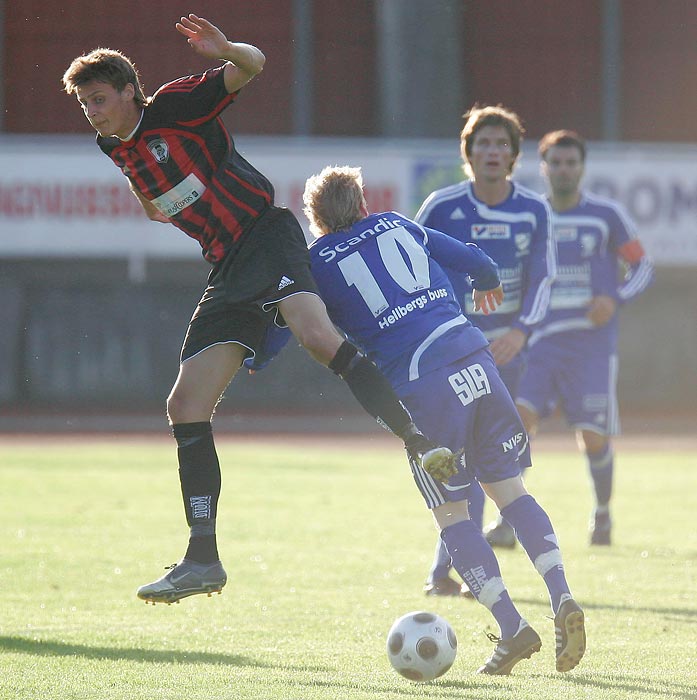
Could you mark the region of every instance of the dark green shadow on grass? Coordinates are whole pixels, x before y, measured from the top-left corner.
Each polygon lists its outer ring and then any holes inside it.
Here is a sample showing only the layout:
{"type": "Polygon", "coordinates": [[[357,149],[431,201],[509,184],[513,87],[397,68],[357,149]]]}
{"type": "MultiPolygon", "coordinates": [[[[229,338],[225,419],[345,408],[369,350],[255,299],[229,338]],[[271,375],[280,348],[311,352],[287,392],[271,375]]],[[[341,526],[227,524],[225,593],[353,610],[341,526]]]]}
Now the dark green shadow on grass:
{"type": "MultiPolygon", "coordinates": [[[[653,615],[662,616],[672,621],[691,622],[697,622],[697,608],[678,608],[648,607],[630,604],[624,605],[585,602],[582,598],[577,598],[578,601],[585,611],[605,611],[612,612],[645,613],[653,615]]],[[[517,604],[521,604],[537,605],[549,609],[549,602],[548,598],[540,596],[539,598],[532,598],[518,597],[513,600],[517,604]]]]}
{"type": "MultiPolygon", "coordinates": [[[[682,700],[697,700],[697,689],[687,683],[653,680],[649,681],[631,674],[623,675],[615,673],[603,673],[585,674],[577,669],[570,673],[554,673],[553,680],[582,688],[592,688],[610,691],[648,694],[657,698],[663,697],[678,698],[682,700]]],[[[480,689],[492,686],[481,683],[463,683],[456,681],[441,680],[438,684],[439,688],[451,688],[459,690],[455,697],[466,698],[471,695],[462,695],[462,691],[480,689]]],[[[502,688],[498,691],[503,699],[507,691],[511,691],[513,700],[517,697],[516,675],[510,677],[511,686],[507,688],[502,688]]],[[[545,675],[533,674],[538,679],[548,678],[551,676],[545,675]]],[[[525,672],[521,669],[518,673],[518,677],[522,677],[525,672]]],[[[476,694],[470,697],[478,697],[476,694]]]]}
{"type": "Polygon", "coordinates": [[[608,690],[609,693],[623,691],[634,693],[649,694],[653,697],[663,697],[678,698],[682,700],[697,700],[697,689],[692,685],[667,681],[651,680],[647,682],[645,678],[634,677],[629,674],[625,675],[603,673],[595,674],[591,676],[573,673],[564,675],[564,680],[573,685],[584,687],[589,687],[608,690]]]}
{"type": "MultiPolygon", "coordinates": [[[[464,700],[479,700],[484,692],[490,691],[496,686],[497,697],[501,700],[517,700],[520,694],[519,681],[525,677],[525,671],[521,668],[516,675],[501,677],[478,676],[473,672],[471,681],[452,681],[442,678],[430,683],[412,683],[399,678],[389,688],[391,694],[422,700],[429,696],[429,688],[437,688],[440,697],[464,700]]],[[[612,697],[612,692],[620,690],[638,694],[649,694],[656,697],[669,697],[681,700],[697,700],[697,691],[692,686],[682,683],[658,681],[648,681],[636,676],[604,673],[590,675],[576,671],[571,673],[533,674],[537,679],[548,679],[569,686],[609,690],[608,697],[612,697]]],[[[377,698],[388,690],[383,685],[375,684],[372,688],[366,683],[356,684],[314,679],[310,681],[289,679],[288,683],[297,687],[307,686],[312,688],[321,687],[332,689],[352,689],[364,691],[372,690],[377,698]]],[[[561,697],[566,697],[560,687],[561,697]]]]}
{"type": "MultiPolygon", "coordinates": [[[[244,655],[175,650],[90,646],[46,640],[36,640],[18,636],[0,636],[0,650],[37,656],[68,656],[92,659],[103,659],[151,663],[204,664],[217,664],[241,667],[273,668],[277,666],[244,655]]],[[[336,669],[320,666],[303,666],[297,670],[316,672],[331,672],[336,669]]]]}

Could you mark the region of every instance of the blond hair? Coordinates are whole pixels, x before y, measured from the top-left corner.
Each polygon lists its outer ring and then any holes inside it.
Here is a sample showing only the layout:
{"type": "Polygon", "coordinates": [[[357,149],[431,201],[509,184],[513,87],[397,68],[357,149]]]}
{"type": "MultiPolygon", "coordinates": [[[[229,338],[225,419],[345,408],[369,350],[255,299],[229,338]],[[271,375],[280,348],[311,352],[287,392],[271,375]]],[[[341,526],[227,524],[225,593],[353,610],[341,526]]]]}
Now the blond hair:
{"type": "Polygon", "coordinates": [[[362,175],[360,167],[340,166],[327,166],[319,173],[307,179],[303,196],[304,212],[310,223],[310,231],[317,238],[331,232],[345,230],[364,217],[361,208],[365,206],[362,175]]]}

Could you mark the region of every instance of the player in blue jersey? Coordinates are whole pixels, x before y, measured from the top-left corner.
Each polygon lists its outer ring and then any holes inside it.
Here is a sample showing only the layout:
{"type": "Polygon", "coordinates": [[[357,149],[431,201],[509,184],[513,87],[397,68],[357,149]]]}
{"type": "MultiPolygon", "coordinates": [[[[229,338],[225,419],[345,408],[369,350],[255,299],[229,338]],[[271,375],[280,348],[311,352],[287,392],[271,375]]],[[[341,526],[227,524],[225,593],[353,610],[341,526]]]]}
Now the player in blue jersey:
{"type": "Polygon", "coordinates": [[[479,481],[509,522],[548,588],[557,632],[556,668],[567,672],[579,662],[585,650],[584,614],[570,594],[557,541],[549,517],[525,489],[519,470],[530,464],[527,437],[511,397],[501,379],[485,335],[464,316],[442,265],[446,261],[453,270],[472,279],[472,309],[489,315],[505,299],[494,262],[473,244],[465,245],[440,232],[422,226],[395,212],[369,215],[363,195],[361,173],[359,168],[329,167],[307,181],[304,195],[305,211],[317,240],[310,246],[311,268],[332,321],[377,364],[417,421],[454,452],[463,452],[457,473],[444,482],[434,479],[411,459],[413,478],[434,518],[448,554],[475,598],[490,610],[501,628],[496,649],[478,672],[489,674],[508,674],[515,663],[540,649],[540,637],[518,613],[506,590],[494,552],[479,527],[470,520],[468,510],[469,490],[479,481]]]}
{"type": "Polygon", "coordinates": [[[173,602],[190,595],[220,591],[228,579],[218,556],[215,524],[222,477],[210,426],[215,406],[245,359],[254,355],[274,319],[288,326],[311,355],[342,378],[363,407],[404,441],[411,454],[433,473],[453,469],[454,455],[425,439],[376,366],[335,330],[319,297],[309,269],[309,258],[303,230],[290,210],[274,206],[272,183],[236,152],[234,141],[219,116],[244,86],[262,70],[266,59],[258,47],[229,41],[218,27],[191,13],[175,26],[201,56],[224,63],[199,75],[181,78],[161,87],[152,97],[146,98],[133,63],[117,50],[97,49],[74,60],[62,77],[66,92],[76,95],[90,124],[96,129],[98,146],[128,178],[129,186],[152,220],[172,224],[200,243],[205,259],[213,265],[207,287],[192,318],[182,348],[179,374],[167,402],[167,412],[178,447],[179,477],[190,537],[184,558],[163,577],[138,589],[138,596],[148,602],[173,602]]]}
{"type": "Polygon", "coordinates": [[[561,130],[547,133],[539,143],[542,172],[548,184],[548,197],[553,211],[552,220],[558,251],[557,277],[552,287],[549,313],[530,337],[527,370],[520,384],[517,400],[520,413],[531,434],[537,430],[539,419],[549,415],[558,403],[569,423],[576,431],[580,448],[584,450],[594,489],[595,505],[590,527],[590,544],[609,545],[611,541],[610,501],[612,493],[614,458],[611,437],[619,431],[616,389],[618,367],[617,348],[618,324],[617,311],[621,305],[643,292],[652,281],[652,265],[636,236],[634,225],[618,203],[581,190],[586,154],[585,142],[576,132],[561,130]],[[623,266],[625,273],[621,282],[619,272],[623,266]]]}
{"type": "MultiPolygon", "coordinates": [[[[475,107],[466,114],[460,143],[465,173],[469,179],[434,192],[423,203],[416,216],[418,222],[439,230],[463,242],[474,242],[498,263],[506,300],[492,315],[472,314],[469,283],[460,273],[447,269],[458,299],[474,324],[480,328],[491,343],[491,350],[509,392],[515,397],[524,365],[524,348],[533,326],[541,321],[547,310],[549,292],[555,269],[555,249],[549,226],[550,214],[548,206],[540,196],[512,181],[511,176],[519,153],[524,130],[518,115],[502,106],[475,107]]],[[[438,542],[433,563],[424,588],[427,595],[459,595],[461,586],[449,577],[450,563],[442,543],[438,542]]],[[[486,535],[492,546],[515,546],[515,536],[509,524],[500,518],[486,529],[486,535]]],[[[474,491],[471,496],[470,510],[473,521],[482,526],[484,500],[483,493],[474,491]]]]}

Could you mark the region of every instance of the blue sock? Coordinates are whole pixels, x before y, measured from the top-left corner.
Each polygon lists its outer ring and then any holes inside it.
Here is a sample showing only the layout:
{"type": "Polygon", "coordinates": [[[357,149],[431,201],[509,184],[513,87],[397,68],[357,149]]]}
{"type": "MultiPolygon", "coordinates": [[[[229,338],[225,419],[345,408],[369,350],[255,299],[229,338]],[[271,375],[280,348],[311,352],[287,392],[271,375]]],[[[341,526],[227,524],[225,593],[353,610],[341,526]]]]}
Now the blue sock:
{"type": "Polygon", "coordinates": [[[517,537],[538,572],[543,578],[548,589],[553,613],[556,614],[560,604],[570,596],[570,591],[565,577],[561,553],[551,522],[548,516],[531,495],[525,494],[501,510],[501,514],[514,529],[517,537]]]}
{"type": "Polygon", "coordinates": [[[434,556],[434,558],[428,580],[429,584],[430,583],[437,579],[446,578],[449,574],[452,564],[451,558],[440,536],[437,541],[434,556]]]}
{"type": "Polygon", "coordinates": [[[468,489],[468,510],[471,522],[473,522],[481,531],[483,527],[483,516],[485,500],[485,495],[483,489],[477,481],[473,480],[468,489]]]}
{"type": "Polygon", "coordinates": [[[479,528],[470,519],[449,526],[442,530],[441,537],[452,559],[453,565],[478,601],[489,609],[499,625],[501,639],[508,639],[516,635],[521,626],[522,618],[512,602],[503,582],[496,556],[479,528]]]}
{"type": "MultiPolygon", "coordinates": [[[[485,494],[479,483],[473,480],[469,487],[468,494],[468,510],[471,520],[481,531],[483,526],[483,514],[485,499],[485,494]]],[[[447,577],[452,567],[452,560],[441,538],[439,537],[436,548],[428,582],[432,582],[433,580],[447,577]]]]}
{"type": "Polygon", "coordinates": [[[589,471],[593,481],[597,505],[601,506],[605,506],[609,503],[612,493],[614,466],[614,453],[609,441],[600,453],[586,453],[588,463],[589,471]]]}

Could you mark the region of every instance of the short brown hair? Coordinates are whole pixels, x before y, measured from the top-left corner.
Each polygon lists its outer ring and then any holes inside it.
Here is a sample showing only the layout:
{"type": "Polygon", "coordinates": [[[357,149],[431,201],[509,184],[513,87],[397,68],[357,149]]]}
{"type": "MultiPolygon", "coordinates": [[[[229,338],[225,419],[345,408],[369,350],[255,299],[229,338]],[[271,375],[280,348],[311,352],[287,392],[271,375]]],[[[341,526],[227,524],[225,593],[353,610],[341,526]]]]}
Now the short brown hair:
{"type": "Polygon", "coordinates": [[[74,59],[64,74],[62,80],[66,93],[71,94],[76,92],[78,86],[94,80],[110,85],[120,92],[130,83],[134,86],[135,93],[134,100],[140,107],[147,103],[137,70],[132,61],[119,51],[105,48],[98,48],[74,59]]]}
{"type": "Polygon", "coordinates": [[[363,185],[361,169],[357,167],[341,166],[327,166],[319,174],[311,176],[306,182],[303,198],[305,206],[303,210],[310,222],[310,230],[317,238],[327,233],[344,230],[363,218],[361,207],[365,202],[363,192],[363,185]]]}
{"type": "Polygon", "coordinates": [[[516,113],[499,104],[495,106],[482,106],[475,104],[469,111],[464,114],[465,124],[460,134],[462,158],[468,163],[471,154],[473,142],[477,132],[485,126],[500,126],[505,128],[509,135],[511,147],[515,162],[520,152],[522,139],[525,132],[521,119],[516,113]]]}
{"type": "Polygon", "coordinates": [[[538,152],[541,159],[546,160],[546,155],[549,149],[554,146],[569,147],[575,147],[579,150],[582,162],[584,162],[586,157],[586,148],[585,141],[576,131],[563,129],[549,132],[540,139],[538,146],[538,152]]]}

